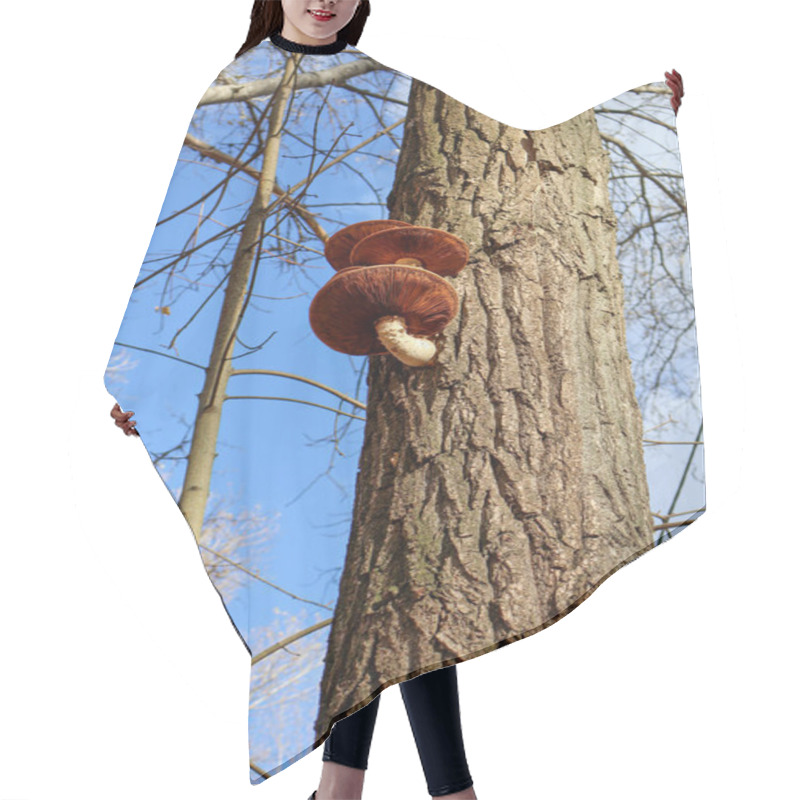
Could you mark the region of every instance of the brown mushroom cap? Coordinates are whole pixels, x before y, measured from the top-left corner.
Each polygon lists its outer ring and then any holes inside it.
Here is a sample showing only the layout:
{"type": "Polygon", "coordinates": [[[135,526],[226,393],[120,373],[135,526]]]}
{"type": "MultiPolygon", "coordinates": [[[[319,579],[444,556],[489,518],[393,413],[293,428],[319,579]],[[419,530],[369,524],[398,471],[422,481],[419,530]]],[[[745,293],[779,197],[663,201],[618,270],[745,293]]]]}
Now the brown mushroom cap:
{"type": "Polygon", "coordinates": [[[377,336],[374,323],[383,316],[394,315],[404,318],[408,334],[415,336],[431,336],[443,330],[455,315],[458,307],[458,296],[454,287],[438,275],[418,267],[392,264],[388,265],[355,266],[338,271],[316,294],[309,307],[309,318],[312,329],[319,339],[336,351],[356,355],[370,355],[388,352],[377,336]]]}
{"type": "Polygon", "coordinates": [[[469,258],[469,248],[463,240],[455,235],[439,229],[419,226],[410,226],[380,230],[364,237],[354,245],[350,254],[350,259],[353,264],[368,266],[378,264],[405,264],[419,266],[437,274],[445,276],[455,276],[464,268],[469,258]]]}
{"type": "Polygon", "coordinates": [[[326,258],[334,269],[339,270],[353,265],[350,259],[350,254],[354,245],[363,238],[379,231],[399,227],[410,226],[412,224],[398,220],[387,219],[385,220],[371,220],[355,223],[345,227],[330,236],[325,245],[324,252],[326,258]]]}

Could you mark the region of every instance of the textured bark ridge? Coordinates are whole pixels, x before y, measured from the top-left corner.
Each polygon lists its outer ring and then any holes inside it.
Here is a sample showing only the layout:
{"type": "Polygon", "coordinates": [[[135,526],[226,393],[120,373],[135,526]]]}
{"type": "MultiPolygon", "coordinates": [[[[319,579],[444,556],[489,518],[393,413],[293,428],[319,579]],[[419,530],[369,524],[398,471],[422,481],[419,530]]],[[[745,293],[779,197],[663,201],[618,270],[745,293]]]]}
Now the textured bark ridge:
{"type": "Polygon", "coordinates": [[[388,204],[391,218],[446,230],[463,238],[472,249],[469,264],[452,282],[461,298],[458,316],[438,338],[441,350],[433,365],[414,369],[387,355],[370,356],[368,409],[352,527],[322,682],[317,735],[324,735],[331,720],[365,705],[389,684],[493,650],[549,626],[576,607],[609,575],[654,545],[643,451],[641,415],[635,396],[625,335],[622,282],[616,257],[616,223],[608,193],[609,165],[592,110],[546,130],[530,132],[502,125],[424,83],[414,81],[395,183],[388,204]]]}

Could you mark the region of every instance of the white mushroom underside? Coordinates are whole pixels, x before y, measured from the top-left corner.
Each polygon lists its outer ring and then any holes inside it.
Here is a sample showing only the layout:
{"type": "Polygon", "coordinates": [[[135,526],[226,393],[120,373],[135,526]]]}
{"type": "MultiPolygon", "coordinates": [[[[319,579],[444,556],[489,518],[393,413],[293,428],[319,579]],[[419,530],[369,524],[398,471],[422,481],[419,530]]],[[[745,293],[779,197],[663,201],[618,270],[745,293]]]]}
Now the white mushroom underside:
{"type": "Polygon", "coordinates": [[[378,319],[374,325],[378,336],[383,345],[399,360],[403,363],[410,366],[424,366],[432,361],[436,353],[436,344],[429,339],[413,336],[407,332],[405,321],[401,316],[386,316],[378,319]]]}

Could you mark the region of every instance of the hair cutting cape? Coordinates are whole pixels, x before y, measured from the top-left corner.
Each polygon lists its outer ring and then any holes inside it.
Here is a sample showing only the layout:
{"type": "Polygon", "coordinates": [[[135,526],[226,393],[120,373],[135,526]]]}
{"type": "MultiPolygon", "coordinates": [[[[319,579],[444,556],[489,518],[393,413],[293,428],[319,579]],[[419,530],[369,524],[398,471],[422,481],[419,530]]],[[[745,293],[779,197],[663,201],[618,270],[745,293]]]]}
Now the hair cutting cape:
{"type": "MultiPolygon", "coordinates": [[[[360,709],[393,683],[482,655],[543,630],[576,608],[616,571],[684,530],[705,511],[701,401],[685,197],[671,91],[659,78],[541,131],[506,125],[352,47],[329,54],[292,53],[268,39],[226,66],[198,102],[108,363],[104,385],[125,410],[135,410],[140,439],[196,540],[201,561],[252,661],[249,711],[250,781],[259,784],[322,744],[336,721],[360,709]]],[[[535,103],[535,85],[528,84],[526,102],[535,103]]]]}

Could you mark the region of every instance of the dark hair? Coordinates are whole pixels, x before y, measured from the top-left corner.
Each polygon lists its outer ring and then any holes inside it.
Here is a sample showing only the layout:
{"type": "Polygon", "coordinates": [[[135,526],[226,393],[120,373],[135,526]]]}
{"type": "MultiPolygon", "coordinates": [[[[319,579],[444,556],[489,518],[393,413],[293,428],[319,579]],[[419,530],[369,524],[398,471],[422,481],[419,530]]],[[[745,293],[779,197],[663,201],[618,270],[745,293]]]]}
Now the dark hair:
{"type": "MultiPolygon", "coordinates": [[[[235,59],[256,46],[275,32],[279,33],[283,30],[284,19],[283,8],[280,0],[254,0],[250,18],[250,27],[244,43],[236,54],[235,59]]],[[[352,19],[338,33],[337,39],[345,39],[348,44],[355,46],[358,42],[370,11],[370,5],[369,0],[360,0],[359,4],[352,19]]]]}

